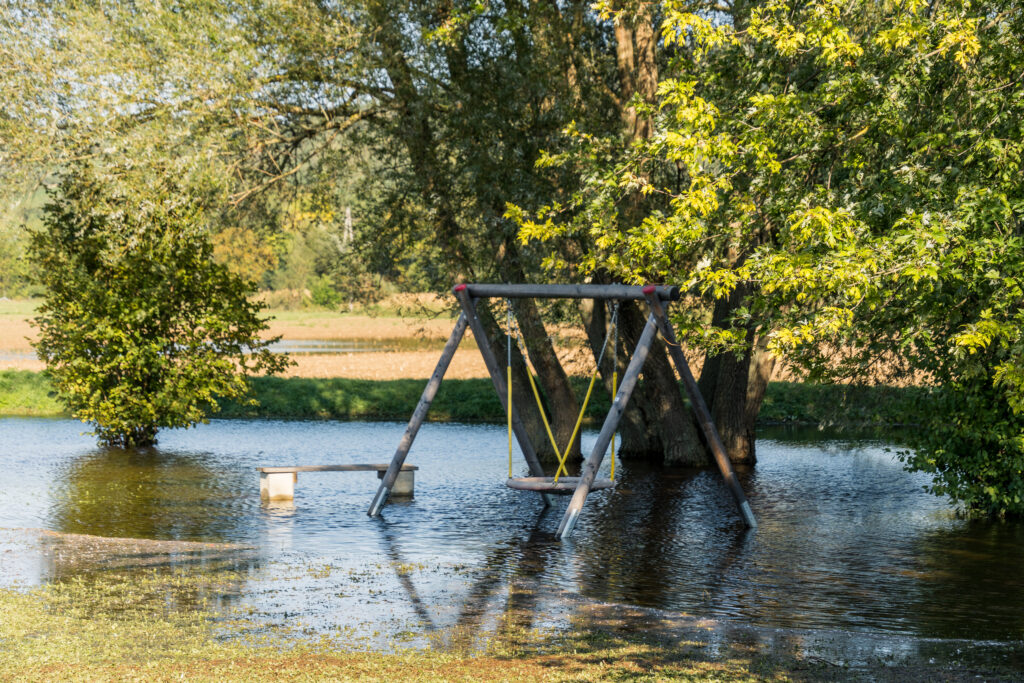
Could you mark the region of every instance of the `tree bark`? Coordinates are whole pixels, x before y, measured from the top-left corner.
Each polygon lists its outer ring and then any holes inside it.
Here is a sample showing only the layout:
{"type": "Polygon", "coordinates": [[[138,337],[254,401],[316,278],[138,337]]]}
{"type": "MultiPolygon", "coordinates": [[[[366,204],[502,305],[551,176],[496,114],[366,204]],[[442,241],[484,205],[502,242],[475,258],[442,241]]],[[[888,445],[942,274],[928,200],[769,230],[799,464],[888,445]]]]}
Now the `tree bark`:
{"type": "MultiPolygon", "coordinates": [[[[538,376],[538,382],[544,389],[545,407],[552,430],[559,448],[564,450],[569,443],[579,412],[579,402],[573,390],[568,377],[556,354],[551,340],[547,333],[535,301],[531,299],[520,299],[512,302],[523,334],[528,355],[538,376]]],[[[542,442],[535,444],[538,455],[543,461],[554,455],[545,433],[542,442]]],[[[581,459],[579,434],[570,446],[567,462],[577,462],[581,459]]]]}
{"type": "MultiPolygon", "coordinates": [[[[710,455],[700,438],[695,419],[683,399],[674,370],[669,361],[663,340],[656,338],[643,372],[643,380],[638,386],[621,422],[623,457],[646,458],[673,465],[705,466],[711,463],[710,455]]],[[[629,101],[636,95],[653,106],[656,102],[658,71],[656,56],[657,37],[650,3],[641,3],[635,12],[624,12],[618,16],[614,29],[621,101],[620,118],[625,137],[630,141],[649,138],[653,129],[653,121],[640,114],[629,101]]],[[[620,356],[616,360],[622,371],[628,360],[626,356],[635,346],[646,322],[646,316],[637,302],[621,302],[619,317],[622,346],[620,356]]],[[[584,320],[591,346],[597,353],[604,336],[607,315],[600,306],[584,309],[584,320]]],[[[623,199],[621,219],[625,227],[638,226],[647,212],[646,199],[638,192],[623,199]]],[[[601,370],[606,388],[611,389],[610,366],[601,370]]]]}
{"type": "MultiPolygon", "coordinates": [[[[710,464],[710,456],[700,439],[698,427],[690,410],[684,402],[673,368],[669,362],[663,340],[656,338],[643,371],[643,379],[636,388],[620,422],[621,445],[619,452],[622,457],[648,459],[671,465],[700,467],[710,464]]],[[[607,352],[601,368],[602,383],[611,395],[613,362],[617,365],[621,376],[646,323],[646,313],[634,302],[620,302],[619,318],[620,342],[617,357],[613,360],[611,350],[607,352]]],[[[580,307],[589,342],[596,359],[611,321],[603,304],[582,300],[580,307]]]]}
{"type": "MultiPolygon", "coordinates": [[[[746,328],[746,351],[741,354],[729,352],[707,356],[698,385],[708,405],[730,459],[733,463],[747,465],[756,464],[755,430],[757,417],[775,361],[774,356],[767,352],[767,335],[760,334],[753,325],[746,328]]],[[[731,314],[749,294],[748,288],[739,286],[729,297],[716,301],[711,324],[721,327],[728,327],[731,314]]]]}
{"type": "MultiPolygon", "coordinates": [[[[449,268],[452,278],[467,277],[474,279],[474,262],[464,236],[473,232],[461,228],[455,207],[459,204],[444,162],[437,152],[437,135],[430,113],[430,104],[417,88],[399,36],[383,7],[377,7],[382,30],[378,36],[382,49],[385,69],[394,87],[394,105],[400,124],[401,137],[411,164],[419,179],[424,204],[432,209],[435,236],[449,255],[449,268]]],[[[577,414],[578,404],[545,329],[535,302],[524,300],[516,304],[517,318],[524,336],[525,348],[538,374],[538,382],[558,448],[564,448],[571,435],[577,414]]],[[[549,439],[529,383],[527,366],[518,347],[512,348],[513,398],[539,458],[546,462],[556,462],[557,454],[549,439]]],[[[494,241],[494,268],[502,280],[526,282],[513,233],[494,241]]],[[[481,301],[478,310],[496,356],[500,359],[507,358],[503,311],[498,312],[491,302],[481,301]]],[[[456,46],[447,49],[446,59],[452,74],[459,75],[465,70],[464,55],[456,46]]],[[[569,460],[578,461],[580,457],[578,437],[569,454],[569,460]]],[[[501,215],[503,204],[496,208],[496,215],[501,215]]]]}
{"type": "Polygon", "coordinates": [[[649,138],[654,124],[648,117],[641,116],[630,101],[636,93],[648,104],[655,104],[657,91],[658,71],[656,55],[657,39],[650,3],[640,2],[635,12],[624,12],[617,17],[614,29],[616,45],[616,57],[620,84],[621,104],[620,117],[627,137],[632,140],[649,138]]]}

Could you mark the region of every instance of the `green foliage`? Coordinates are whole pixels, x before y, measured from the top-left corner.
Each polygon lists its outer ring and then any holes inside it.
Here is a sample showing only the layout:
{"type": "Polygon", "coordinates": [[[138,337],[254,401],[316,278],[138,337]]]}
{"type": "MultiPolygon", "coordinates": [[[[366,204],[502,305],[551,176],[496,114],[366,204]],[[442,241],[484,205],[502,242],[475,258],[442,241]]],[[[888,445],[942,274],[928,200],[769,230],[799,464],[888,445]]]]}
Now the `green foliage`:
{"type": "Polygon", "coordinates": [[[340,304],[342,299],[331,278],[326,275],[322,275],[313,282],[311,290],[311,298],[313,303],[318,306],[333,309],[337,308],[340,304]]]}
{"type": "Polygon", "coordinates": [[[249,372],[282,370],[288,360],[270,353],[258,336],[267,324],[258,317],[260,306],[247,300],[251,285],[212,260],[212,246],[204,230],[201,209],[194,200],[182,198],[171,180],[142,181],[124,172],[121,183],[98,179],[90,166],[80,163],[66,173],[52,202],[46,207],[43,227],[32,235],[31,252],[47,294],[35,321],[39,329],[38,352],[59,395],[74,416],[93,424],[101,442],[128,446],[153,443],[159,428],[191,426],[204,420],[208,410],[217,411],[220,397],[239,398],[245,394],[249,372]]]}
{"type": "Polygon", "coordinates": [[[969,503],[971,511],[989,515],[1019,514],[1024,507],[1024,436],[1022,432],[1020,414],[1009,406],[1004,392],[994,386],[992,381],[974,381],[955,383],[937,390],[929,411],[922,413],[922,425],[911,442],[918,447],[916,451],[903,454],[904,459],[915,469],[931,473],[933,477],[932,492],[969,503]]]}
{"type": "Polygon", "coordinates": [[[677,3],[663,2],[662,53],[667,58],[655,102],[639,104],[654,126],[653,135],[627,144],[574,126],[567,129],[567,147],[543,159],[550,167],[573,169],[588,181],[585,191],[532,215],[510,208],[524,241],[540,240],[550,244],[549,267],[580,275],[602,270],[630,282],[675,281],[686,285],[692,297],[676,321],[687,344],[714,352],[746,349],[755,335],[767,337],[768,347],[819,380],[897,377],[934,384],[935,429],[924,433],[908,463],[936,474],[936,491],[949,494],[968,509],[997,514],[1024,514],[1019,466],[1024,449],[1024,317],[1024,186],[1019,182],[1024,140],[1020,74],[1024,72],[1024,10],[1012,0],[985,4],[824,0],[746,4],[677,3]],[[719,326],[708,326],[708,311],[716,302],[728,312],[719,326]],[[583,258],[566,258],[566,243],[585,244],[583,258]],[[720,11],[720,22],[704,19],[720,11]]]}
{"type": "Polygon", "coordinates": [[[43,375],[30,371],[0,370],[0,416],[34,417],[41,416],[57,416],[63,414],[63,407],[55,397],[52,386],[43,375]]]}

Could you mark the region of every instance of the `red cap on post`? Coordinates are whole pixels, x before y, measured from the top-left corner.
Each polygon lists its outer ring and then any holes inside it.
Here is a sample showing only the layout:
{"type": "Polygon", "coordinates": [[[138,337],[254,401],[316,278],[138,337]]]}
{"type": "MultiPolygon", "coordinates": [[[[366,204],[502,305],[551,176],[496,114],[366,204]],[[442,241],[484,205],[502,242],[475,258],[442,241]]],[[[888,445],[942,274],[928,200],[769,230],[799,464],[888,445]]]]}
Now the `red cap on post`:
{"type": "Polygon", "coordinates": [[[463,283],[462,283],[455,285],[454,290],[456,292],[460,292],[466,289],[467,285],[463,283]]]}
{"type": "Polygon", "coordinates": [[[645,295],[648,295],[653,294],[656,290],[656,286],[654,285],[645,285],[642,290],[645,295]]]}

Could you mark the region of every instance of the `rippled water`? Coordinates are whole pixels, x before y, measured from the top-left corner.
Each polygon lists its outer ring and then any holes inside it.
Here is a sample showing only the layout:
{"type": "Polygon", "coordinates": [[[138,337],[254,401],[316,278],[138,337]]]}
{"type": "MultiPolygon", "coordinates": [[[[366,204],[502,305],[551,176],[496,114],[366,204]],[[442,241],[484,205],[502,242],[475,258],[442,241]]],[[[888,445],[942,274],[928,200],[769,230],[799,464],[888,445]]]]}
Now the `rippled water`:
{"type": "MultiPolygon", "coordinates": [[[[378,483],[374,473],[300,473],[293,505],[262,506],[259,500],[257,466],[388,462],[405,426],[395,423],[220,421],[195,429],[163,433],[159,448],[136,451],[97,448],[79,423],[67,420],[5,419],[0,421],[0,445],[5,471],[0,483],[0,527],[26,527],[113,537],[246,543],[259,550],[249,569],[253,582],[238,589],[242,599],[270,617],[304,616],[338,629],[359,621],[436,628],[491,618],[495,601],[519,600],[541,622],[558,611],[558,596],[576,595],[593,601],[640,606],[767,627],[833,629],[930,637],[1007,640],[1024,639],[1024,524],[958,520],[947,502],[922,491],[929,479],[906,473],[883,443],[831,441],[817,434],[768,433],[759,442],[757,469],[740,475],[760,525],[756,532],[745,532],[718,474],[619,463],[616,490],[592,494],[571,540],[553,540],[566,500],[546,512],[535,495],[506,489],[506,435],[500,426],[425,424],[408,462],[418,465],[415,500],[390,504],[378,520],[364,514],[378,483]]],[[[0,585],[16,580],[41,581],[73,571],[50,559],[27,568],[8,557],[0,562],[0,585]]]]}

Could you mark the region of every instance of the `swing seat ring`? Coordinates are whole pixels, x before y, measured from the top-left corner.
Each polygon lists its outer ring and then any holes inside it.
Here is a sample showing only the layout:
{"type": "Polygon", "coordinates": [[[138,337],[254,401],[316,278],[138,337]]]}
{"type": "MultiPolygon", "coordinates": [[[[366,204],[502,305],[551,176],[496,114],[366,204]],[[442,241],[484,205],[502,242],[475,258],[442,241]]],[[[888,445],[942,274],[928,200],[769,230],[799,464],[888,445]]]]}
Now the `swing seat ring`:
{"type": "MultiPolygon", "coordinates": [[[[512,489],[565,495],[574,493],[580,481],[581,477],[560,477],[556,483],[553,477],[522,477],[518,478],[508,478],[505,485],[512,489]]],[[[613,488],[616,484],[612,480],[595,478],[591,486],[591,491],[613,488]]]]}

